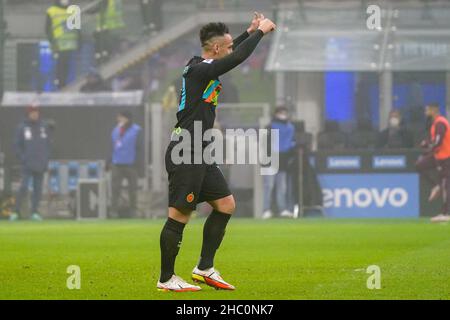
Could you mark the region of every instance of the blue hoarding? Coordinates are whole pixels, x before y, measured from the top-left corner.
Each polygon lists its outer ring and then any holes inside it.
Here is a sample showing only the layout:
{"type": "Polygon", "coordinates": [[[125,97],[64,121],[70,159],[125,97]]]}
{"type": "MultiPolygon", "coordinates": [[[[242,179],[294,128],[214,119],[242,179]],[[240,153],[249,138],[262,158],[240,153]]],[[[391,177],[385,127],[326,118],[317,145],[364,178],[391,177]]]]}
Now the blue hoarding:
{"type": "Polygon", "coordinates": [[[331,217],[354,218],[359,218],[363,217],[372,218],[379,218],[418,217],[420,209],[419,202],[419,176],[414,173],[400,173],[398,174],[319,174],[319,180],[322,188],[324,208],[327,215],[331,217]]]}

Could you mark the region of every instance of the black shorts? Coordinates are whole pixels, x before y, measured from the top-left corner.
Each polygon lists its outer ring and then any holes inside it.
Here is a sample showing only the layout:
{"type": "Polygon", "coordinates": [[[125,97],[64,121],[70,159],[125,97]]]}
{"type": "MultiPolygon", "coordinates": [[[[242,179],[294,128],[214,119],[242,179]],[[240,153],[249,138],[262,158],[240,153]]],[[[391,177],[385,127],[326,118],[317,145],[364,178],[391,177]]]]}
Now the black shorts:
{"type": "Polygon", "coordinates": [[[182,164],[176,165],[171,162],[170,157],[166,156],[166,169],[168,174],[169,184],[169,207],[173,207],[179,209],[186,209],[195,210],[197,204],[206,201],[211,201],[220,199],[231,195],[228,185],[221,171],[217,165],[199,164],[182,164]]]}

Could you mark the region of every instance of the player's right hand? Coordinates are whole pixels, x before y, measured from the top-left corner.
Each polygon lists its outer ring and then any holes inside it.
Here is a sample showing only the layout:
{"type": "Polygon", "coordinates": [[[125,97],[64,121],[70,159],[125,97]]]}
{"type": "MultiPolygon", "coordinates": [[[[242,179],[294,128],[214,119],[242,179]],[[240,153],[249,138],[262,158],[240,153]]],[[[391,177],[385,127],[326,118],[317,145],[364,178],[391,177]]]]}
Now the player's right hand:
{"type": "Polygon", "coordinates": [[[275,30],[276,29],[276,25],[271,20],[266,18],[260,22],[259,27],[258,29],[262,31],[265,34],[269,33],[275,30]]]}

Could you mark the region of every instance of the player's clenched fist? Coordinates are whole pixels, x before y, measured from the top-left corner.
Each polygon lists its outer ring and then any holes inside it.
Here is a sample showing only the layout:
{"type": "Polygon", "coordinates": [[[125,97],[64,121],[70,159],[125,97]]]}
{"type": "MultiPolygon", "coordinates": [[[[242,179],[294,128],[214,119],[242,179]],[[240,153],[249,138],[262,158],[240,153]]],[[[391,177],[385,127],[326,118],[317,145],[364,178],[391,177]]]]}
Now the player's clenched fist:
{"type": "Polygon", "coordinates": [[[258,29],[262,31],[265,35],[266,34],[270,32],[275,30],[276,28],[276,24],[269,19],[266,18],[260,22],[259,27],[258,29]]]}
{"type": "Polygon", "coordinates": [[[261,21],[265,19],[265,17],[262,13],[256,12],[254,12],[254,15],[249,28],[247,30],[248,33],[250,34],[254,32],[258,29],[259,26],[261,21]]]}

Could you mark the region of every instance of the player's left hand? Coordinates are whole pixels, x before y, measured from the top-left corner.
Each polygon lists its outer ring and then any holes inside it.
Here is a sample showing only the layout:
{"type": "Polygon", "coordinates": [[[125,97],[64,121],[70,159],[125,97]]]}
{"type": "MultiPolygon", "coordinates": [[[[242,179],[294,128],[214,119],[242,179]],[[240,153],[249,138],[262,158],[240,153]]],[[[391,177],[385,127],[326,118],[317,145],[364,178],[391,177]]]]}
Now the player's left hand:
{"type": "Polygon", "coordinates": [[[263,14],[258,12],[254,12],[254,15],[250,25],[248,29],[247,30],[248,33],[250,34],[254,32],[258,29],[259,26],[261,21],[265,19],[264,15],[263,14]]]}

